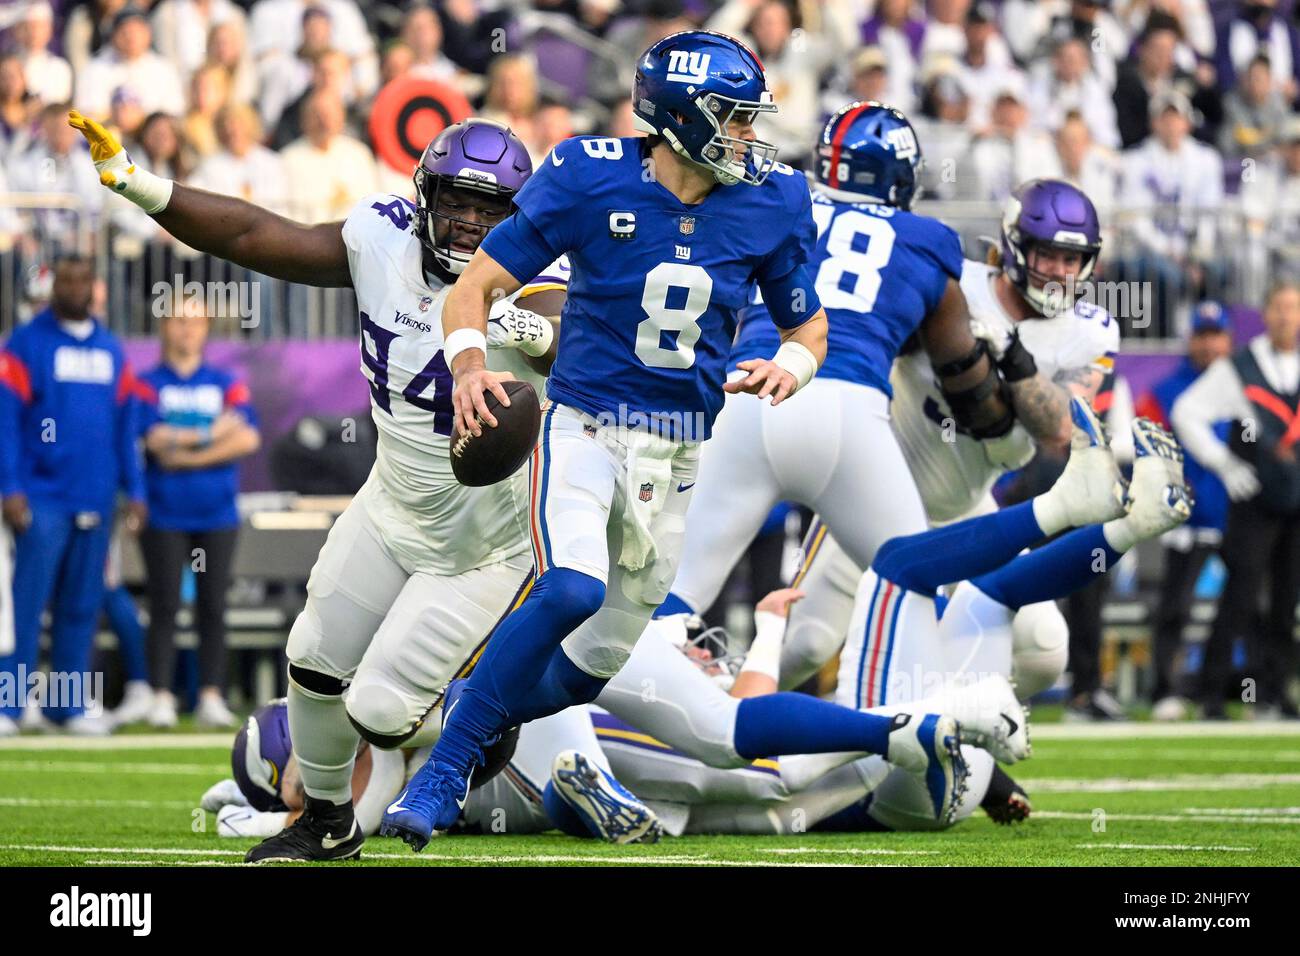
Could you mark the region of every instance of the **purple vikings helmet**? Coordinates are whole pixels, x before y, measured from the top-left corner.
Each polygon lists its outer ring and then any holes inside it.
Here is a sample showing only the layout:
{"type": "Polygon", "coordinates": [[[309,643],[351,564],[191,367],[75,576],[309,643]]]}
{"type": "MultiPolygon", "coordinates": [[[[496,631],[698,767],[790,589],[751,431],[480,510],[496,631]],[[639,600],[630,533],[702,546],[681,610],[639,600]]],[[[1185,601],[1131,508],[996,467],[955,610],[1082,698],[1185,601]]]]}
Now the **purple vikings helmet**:
{"type": "Polygon", "coordinates": [[[438,211],[441,190],[450,187],[480,191],[492,196],[512,198],[532,175],[532,163],[525,146],[506,126],[484,119],[472,118],[446,128],[426,148],[415,170],[416,203],[415,234],[442,272],[454,277],[462,272],[473,253],[452,248],[450,229],[442,245],[438,244],[435,219],[442,218],[454,223],[474,224],[438,211]]]}
{"type": "Polygon", "coordinates": [[[1043,287],[1045,277],[1032,272],[1028,264],[1029,250],[1039,245],[1080,252],[1083,256],[1083,262],[1074,278],[1076,283],[1086,283],[1094,270],[1102,243],[1097,212],[1091,200],[1079,189],[1063,181],[1050,179],[1035,179],[1023,184],[1013,191],[1004,211],[1001,230],[1002,269],[1011,283],[1034,308],[1040,311],[1048,304],[1043,287]],[[1036,288],[1033,279],[1039,280],[1036,288]]]}
{"type": "Polygon", "coordinates": [[[232,771],[240,790],[254,809],[261,811],[282,811],[288,809],[280,796],[284,772],[291,754],[291,747],[286,700],[282,698],[268,703],[253,713],[236,737],[232,751],[232,771]]]}

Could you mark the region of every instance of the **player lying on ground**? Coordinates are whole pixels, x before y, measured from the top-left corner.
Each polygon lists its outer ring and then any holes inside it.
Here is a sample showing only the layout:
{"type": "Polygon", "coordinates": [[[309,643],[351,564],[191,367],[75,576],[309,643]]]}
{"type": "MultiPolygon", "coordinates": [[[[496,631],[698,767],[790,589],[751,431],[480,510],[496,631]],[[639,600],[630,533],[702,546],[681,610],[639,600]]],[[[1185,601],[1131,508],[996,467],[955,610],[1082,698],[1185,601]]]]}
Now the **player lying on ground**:
{"type": "MultiPolygon", "coordinates": [[[[525,147],[505,126],[475,119],[446,129],[427,147],[414,173],[416,203],[391,194],[363,198],[345,221],[311,225],[293,222],[254,205],[161,179],[135,164],[105,127],[74,112],[69,121],[86,136],[102,183],[147,211],[165,230],[189,245],[267,275],[312,285],[355,288],[360,311],[362,372],[368,380],[379,443],[372,475],[331,530],[308,582],[308,600],[290,632],[288,710],[307,809],[289,830],[250,852],[249,859],[340,859],[358,854],[363,837],[354,820],[350,783],[359,737],[390,748],[411,739],[440,693],[519,595],[532,575],[523,514],[523,476],[484,489],[462,486],[452,475],[449,452],[452,425],[451,382],[439,318],[452,286],[489,229],[507,217],[532,168],[525,147]]],[[[543,357],[551,348],[552,326],[538,315],[502,302],[493,318],[512,326],[500,343],[543,357]]],[[[557,313],[564,294],[543,280],[528,305],[544,316],[557,313]]]]}
{"type": "MultiPolygon", "coordinates": [[[[1023,818],[1029,810],[1024,793],[986,754],[966,747],[972,784],[952,815],[936,819],[931,798],[912,776],[894,769],[878,756],[833,758],[804,783],[808,768],[792,771],[793,760],[759,760],[727,771],[708,766],[664,742],[644,724],[634,726],[594,706],[588,715],[576,707],[524,726],[506,770],[470,794],[465,810],[466,826],[487,833],[528,833],[552,829],[626,842],[629,834],[656,834],[655,817],[669,833],[784,833],[810,830],[940,829],[982,807],[999,823],[1023,818]]],[[[959,584],[940,621],[945,647],[955,650],[934,681],[975,688],[1020,669],[1026,658],[1032,671],[1038,649],[1015,633],[1015,611],[1024,604],[1063,597],[1088,583],[1124,551],[1181,523],[1189,512],[1178,447],[1168,434],[1145,418],[1133,423],[1136,460],[1125,516],[1075,530],[1048,545],[959,584]]],[[[645,715],[684,709],[696,701],[774,696],[785,608],[800,592],[788,590],[768,595],[755,611],[757,637],[743,662],[708,648],[708,633],[679,648],[671,646],[665,628],[648,632],[611,688],[640,662],[658,662],[640,673],[639,692],[650,700],[645,715]],[[679,669],[695,675],[684,681],[679,669]]],[[[890,542],[871,571],[896,586],[933,590],[944,575],[930,559],[960,525],[890,542]]],[[[359,798],[358,814],[374,824],[373,810],[395,795],[404,777],[394,755],[375,750],[368,783],[378,794],[359,798]]],[[[262,802],[273,788],[249,784],[260,772],[254,768],[210,790],[203,804],[262,802]]],[[[220,810],[222,835],[257,836],[259,825],[280,826],[282,817],[235,806],[220,810]]],[[[273,762],[288,751],[273,728],[262,732],[260,752],[248,731],[235,743],[236,772],[254,752],[273,762]]],[[[293,791],[290,761],[278,775],[282,790],[293,791]]],[[[977,519],[963,523],[969,529],[987,523],[977,519]]]]}
{"type": "MultiPolygon", "coordinates": [[[[995,510],[990,490],[997,477],[1028,462],[1037,446],[1060,447],[1070,439],[1070,395],[1093,401],[1119,347],[1119,322],[1083,297],[1101,250],[1100,224],[1093,203],[1076,187],[1058,180],[1033,180],[1018,187],[1006,203],[1001,228],[999,265],[965,260],[960,284],[973,320],[1015,389],[1026,390],[1017,407],[1017,426],[1001,438],[980,440],[963,427],[934,381],[927,355],[916,349],[896,361],[889,376],[894,395],[890,408],[894,432],[932,525],[995,510]]],[[[840,648],[851,621],[855,595],[865,565],[856,561],[819,519],[810,530],[805,543],[805,565],[796,582],[809,596],[793,609],[782,664],[782,687],[798,686],[818,671],[840,648]]],[[[1024,623],[1050,638],[1064,662],[1069,631],[1054,603],[1023,608],[1024,623]]]]}
{"type": "MultiPolygon", "coordinates": [[[[703,765],[661,741],[643,726],[632,726],[594,708],[592,720],[613,774],[643,803],[656,811],[668,833],[779,833],[810,829],[861,830],[887,829],[924,830],[942,828],[984,806],[999,823],[1023,817],[1028,807],[1022,790],[998,768],[989,752],[963,747],[972,770],[969,789],[952,818],[935,818],[928,795],[878,757],[787,758],[724,771],[703,765]],[[814,763],[823,768],[805,782],[814,763]]],[[[950,654],[923,676],[924,685],[936,694],[932,706],[950,706],[940,685],[975,688],[1020,669],[1034,670],[1038,648],[1015,633],[1015,611],[1026,604],[1060,598],[1089,584],[1125,551],[1182,523],[1191,512],[1182,474],[1182,452],[1169,434],[1147,419],[1138,419],[1133,426],[1136,459],[1125,515],[1069,532],[1052,543],[959,583],[941,618],[943,644],[950,654]]],[[[931,593],[951,574],[933,560],[961,525],[890,541],[870,572],[889,586],[931,593]]],[[[543,737],[544,753],[534,756],[544,722],[525,727],[511,765],[524,767],[579,746],[553,734],[543,737]]],[[[773,692],[777,680],[746,662],[740,670],[747,694],[773,692]]],[[[758,637],[750,655],[779,655],[780,624],[770,631],[760,617],[758,637]]],[[[963,522],[967,531],[989,528],[982,518],[963,522]]],[[[558,811],[545,820],[534,818],[539,827],[564,818],[558,811]]],[[[496,777],[498,787],[513,786],[516,776],[496,777]]],[[[662,637],[647,635],[635,654],[662,637]]],[[[582,832],[569,824],[565,832],[582,832]]]]}
{"type": "MultiPolygon", "coordinates": [[[[575,817],[589,822],[583,833],[620,844],[657,841],[662,831],[656,815],[617,783],[610,772],[585,708],[572,708],[525,728],[532,740],[540,732],[561,738],[580,750],[582,759],[558,760],[555,750],[547,753],[545,770],[540,772],[531,763],[493,766],[511,779],[503,784],[495,771],[478,773],[458,829],[485,832],[513,832],[527,823],[530,832],[566,828],[575,817]],[[553,774],[561,786],[553,787],[547,778],[553,774]],[[549,811],[555,818],[549,824],[543,819],[549,811]],[[594,804],[600,804],[600,813],[591,811],[594,804]]],[[[203,796],[199,805],[217,815],[217,833],[226,838],[273,837],[302,816],[305,798],[299,767],[292,750],[286,701],[271,701],[252,714],[232,744],[233,777],[215,783],[203,796]]],[[[382,815],[430,754],[431,746],[386,750],[361,742],[350,779],[358,827],[367,837],[377,832],[382,815]]],[[[457,698],[458,679],[438,706],[457,698]]],[[[535,756],[540,750],[535,742],[527,753],[535,756]]]]}
{"type": "MultiPolygon", "coordinates": [[[[919,361],[953,413],[954,425],[978,440],[1002,439],[1016,424],[1012,405],[1036,413],[1039,404],[1026,388],[1053,389],[1049,382],[1033,382],[1033,362],[1004,362],[1003,374],[988,358],[988,343],[975,337],[962,288],[963,258],[958,234],[939,221],[911,212],[923,153],[912,126],[900,111],[875,103],[851,103],[829,119],[820,138],[818,166],[811,180],[812,214],[819,232],[808,268],[829,319],[827,356],[814,379],[779,410],[735,396],[727,400],[701,456],[699,478],[686,518],[687,530],[680,567],[669,596],[655,617],[702,612],[713,604],[732,569],[776,503],[793,500],[817,511],[859,569],[867,567],[881,543],[890,538],[923,530],[928,525],[922,501],[890,424],[891,368],[904,343],[915,337],[925,345],[919,361]],[[997,416],[989,418],[988,397],[1002,395],[997,416]],[[1010,373],[1016,384],[1009,387],[1001,375],[1010,373]]],[[[746,363],[775,354],[780,344],[768,307],[761,299],[741,312],[739,330],[727,364],[733,377],[744,378],[746,363]]]]}

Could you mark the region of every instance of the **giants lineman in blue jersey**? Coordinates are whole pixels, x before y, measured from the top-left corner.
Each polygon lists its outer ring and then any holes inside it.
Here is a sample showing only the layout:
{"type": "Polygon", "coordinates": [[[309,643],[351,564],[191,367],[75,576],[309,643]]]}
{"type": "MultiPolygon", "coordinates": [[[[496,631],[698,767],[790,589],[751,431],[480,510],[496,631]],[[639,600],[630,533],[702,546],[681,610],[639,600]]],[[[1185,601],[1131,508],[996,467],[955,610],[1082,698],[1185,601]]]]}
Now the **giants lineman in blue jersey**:
{"type": "MultiPolygon", "coordinates": [[[[456,820],[484,745],[508,727],[594,698],[622,665],[675,575],[699,450],[722,403],[724,366],[737,314],[756,281],[783,342],[773,358],[742,363],[746,376],[725,386],[725,392],[751,392],[777,405],[810,381],[826,352],[826,319],[806,267],[815,239],[810,198],[802,178],[775,162],[775,148],[754,138],[753,117],[775,109],[758,59],[739,42],[719,34],[691,31],[656,42],[640,59],[632,97],[636,123],[651,139],[573,139],[559,145],[517,197],[518,212],[494,231],[467,267],[444,312],[448,360],[457,384],[453,396],[459,428],[479,434],[475,413],[494,426],[482,397],[489,388],[505,403],[500,376],[483,368],[487,306],[565,252],[573,270],[541,438],[530,467],[531,525],[537,580],[527,600],[499,627],[446,723],[432,757],[390,809],[381,832],[400,836],[417,849],[456,820]]],[[[916,728],[933,749],[946,747],[957,727],[948,717],[916,728]]]]}
{"type": "MultiPolygon", "coordinates": [[[[687,517],[690,531],[673,591],[658,616],[704,611],[714,602],[730,571],[775,503],[791,499],[815,508],[861,567],[868,567],[879,545],[891,537],[919,532],[927,526],[923,505],[890,425],[890,367],[903,344],[917,329],[941,380],[964,374],[978,362],[982,353],[971,330],[965,299],[958,286],[964,261],[958,235],[940,222],[908,212],[916,192],[921,150],[911,125],[899,111],[876,103],[853,103],[837,112],[824,126],[811,210],[819,232],[809,271],[830,323],[828,354],[815,379],[790,404],[792,415],[738,399],[728,402],[702,458],[698,489],[687,517]]],[[[982,438],[1006,433],[1015,421],[1009,408],[995,422],[979,422],[981,403],[1002,384],[989,364],[985,376],[960,388],[943,388],[957,421],[982,438]]],[[[742,311],[739,335],[731,354],[733,365],[774,353],[778,345],[765,301],[742,311]]]]}

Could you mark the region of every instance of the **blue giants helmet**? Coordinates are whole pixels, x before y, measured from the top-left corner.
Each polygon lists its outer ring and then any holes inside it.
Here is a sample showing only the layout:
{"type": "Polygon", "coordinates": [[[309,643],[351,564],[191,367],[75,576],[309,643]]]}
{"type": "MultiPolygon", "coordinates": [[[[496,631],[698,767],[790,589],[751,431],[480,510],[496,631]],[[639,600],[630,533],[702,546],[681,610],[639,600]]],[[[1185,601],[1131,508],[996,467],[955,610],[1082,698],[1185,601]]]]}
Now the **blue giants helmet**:
{"type": "Polygon", "coordinates": [[[232,751],[232,771],[240,790],[254,809],[261,811],[282,811],[287,809],[281,794],[284,772],[291,754],[291,747],[286,700],[282,698],[270,702],[254,712],[236,737],[232,751]]]}
{"type": "Polygon", "coordinates": [[[462,272],[475,250],[453,249],[450,229],[441,243],[437,239],[435,219],[446,219],[451,223],[459,222],[480,229],[479,240],[487,233],[483,223],[469,223],[439,209],[440,192],[446,187],[455,187],[507,198],[513,197],[532,175],[532,163],[525,146],[506,126],[484,119],[472,118],[446,128],[427,146],[414,173],[417,209],[415,231],[425,250],[444,271],[454,276],[462,272]]]}
{"type": "Polygon", "coordinates": [[[897,109],[875,102],[855,102],[839,110],[826,123],[819,143],[816,176],[822,192],[837,200],[852,202],[877,202],[907,210],[919,195],[918,174],[923,162],[921,150],[914,130],[907,118],[897,109]]]}
{"type": "Polygon", "coordinates": [[[1049,304],[1043,287],[1047,278],[1031,270],[1028,260],[1030,250],[1039,245],[1080,252],[1083,257],[1082,265],[1074,277],[1076,283],[1086,282],[1094,270],[1102,244],[1098,215],[1092,202],[1082,191],[1066,182],[1052,179],[1034,179],[1015,189],[1007,201],[1001,225],[1002,268],[1008,279],[1032,306],[1041,311],[1049,304]]]}
{"type": "Polygon", "coordinates": [[[767,87],[763,65],[746,45],[723,34],[707,31],[692,31],[673,34],[652,45],[639,59],[633,87],[634,126],[638,131],[662,136],[677,154],[712,171],[718,182],[728,185],[740,182],[756,185],[766,179],[776,160],[777,146],[760,140],[750,142],[726,134],[726,123],[735,116],[748,118],[777,108],[767,87]],[[744,148],[744,159],[736,159],[736,150],[744,148]]]}

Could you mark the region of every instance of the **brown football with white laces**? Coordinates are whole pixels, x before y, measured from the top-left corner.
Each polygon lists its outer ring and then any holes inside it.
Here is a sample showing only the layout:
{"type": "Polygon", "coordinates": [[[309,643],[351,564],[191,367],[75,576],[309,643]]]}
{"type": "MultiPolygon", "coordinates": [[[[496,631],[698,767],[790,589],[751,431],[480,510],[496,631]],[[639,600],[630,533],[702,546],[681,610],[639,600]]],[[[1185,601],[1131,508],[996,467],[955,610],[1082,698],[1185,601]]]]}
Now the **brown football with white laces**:
{"type": "Polygon", "coordinates": [[[541,409],[537,393],[531,384],[518,380],[508,380],[501,383],[510,401],[509,407],[504,406],[491,390],[484,393],[485,404],[498,423],[496,427],[489,426],[479,417],[482,434],[462,433],[454,426],[452,435],[451,460],[454,476],[464,485],[474,487],[488,486],[504,480],[514,474],[526,461],[536,445],[541,422],[541,409]]]}

